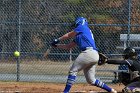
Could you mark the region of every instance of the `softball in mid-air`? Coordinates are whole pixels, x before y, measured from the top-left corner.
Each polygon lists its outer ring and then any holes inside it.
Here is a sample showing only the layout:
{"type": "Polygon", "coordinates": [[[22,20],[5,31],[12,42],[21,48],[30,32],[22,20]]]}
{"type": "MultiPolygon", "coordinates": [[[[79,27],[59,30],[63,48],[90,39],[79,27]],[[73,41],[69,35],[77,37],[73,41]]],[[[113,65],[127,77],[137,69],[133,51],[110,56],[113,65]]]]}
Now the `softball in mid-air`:
{"type": "Polygon", "coordinates": [[[15,57],[19,57],[20,56],[20,52],[19,51],[15,51],[14,54],[15,57]]]}

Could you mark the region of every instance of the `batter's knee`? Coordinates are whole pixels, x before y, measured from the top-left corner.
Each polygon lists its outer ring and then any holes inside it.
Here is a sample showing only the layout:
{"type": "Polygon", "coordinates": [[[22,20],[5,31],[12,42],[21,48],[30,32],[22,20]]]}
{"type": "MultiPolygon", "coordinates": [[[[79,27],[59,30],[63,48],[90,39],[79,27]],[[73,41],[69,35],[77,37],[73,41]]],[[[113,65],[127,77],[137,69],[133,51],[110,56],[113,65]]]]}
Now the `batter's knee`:
{"type": "Polygon", "coordinates": [[[94,78],[92,79],[86,79],[87,83],[93,85],[95,84],[96,79],[94,78]]]}
{"type": "Polygon", "coordinates": [[[79,72],[75,71],[69,71],[69,75],[76,76],[77,76],[77,73],[79,72]]]}

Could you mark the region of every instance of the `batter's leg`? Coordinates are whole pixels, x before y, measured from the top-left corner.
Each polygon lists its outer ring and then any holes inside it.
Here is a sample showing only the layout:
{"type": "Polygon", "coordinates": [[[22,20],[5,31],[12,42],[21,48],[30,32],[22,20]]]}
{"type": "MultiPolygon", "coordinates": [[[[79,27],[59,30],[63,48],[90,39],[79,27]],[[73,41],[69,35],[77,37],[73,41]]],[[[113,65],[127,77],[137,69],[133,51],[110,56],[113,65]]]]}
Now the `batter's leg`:
{"type": "Polygon", "coordinates": [[[84,65],[83,62],[79,62],[82,60],[78,60],[86,54],[82,53],[77,57],[77,58],[73,64],[72,65],[70,69],[69,73],[66,84],[64,91],[64,93],[69,93],[70,90],[72,86],[75,82],[78,71],[79,71],[84,68],[82,67],[85,67],[85,63],[84,65]]]}
{"type": "MultiPolygon", "coordinates": [[[[92,59],[93,61],[94,59],[92,56],[94,53],[95,52],[89,51],[91,50],[87,50],[79,54],[79,56],[78,56],[70,69],[67,81],[64,91],[64,93],[68,93],[70,90],[76,79],[77,73],[79,71],[85,68],[87,67],[85,66],[88,66],[92,61],[93,63],[92,59]]],[[[94,60],[99,60],[98,59],[99,56],[97,54],[97,57],[96,56],[95,54],[95,58],[97,59],[94,60]]],[[[96,54],[98,52],[95,51],[96,54]]]]}
{"type": "Polygon", "coordinates": [[[84,69],[84,74],[88,83],[95,86],[99,87],[109,92],[116,93],[118,93],[116,91],[108,86],[104,83],[97,79],[95,79],[95,71],[96,65],[92,65],[84,69]]]}

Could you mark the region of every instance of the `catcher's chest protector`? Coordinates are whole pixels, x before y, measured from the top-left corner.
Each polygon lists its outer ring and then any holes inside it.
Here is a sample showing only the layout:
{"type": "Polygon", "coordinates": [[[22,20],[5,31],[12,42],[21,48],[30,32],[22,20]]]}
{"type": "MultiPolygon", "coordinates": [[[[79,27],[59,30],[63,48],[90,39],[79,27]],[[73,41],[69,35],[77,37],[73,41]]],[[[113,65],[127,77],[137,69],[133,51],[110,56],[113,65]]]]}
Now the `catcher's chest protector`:
{"type": "Polygon", "coordinates": [[[124,84],[125,86],[129,84],[131,82],[130,77],[130,73],[124,72],[119,72],[118,74],[118,78],[120,82],[124,84]]]}

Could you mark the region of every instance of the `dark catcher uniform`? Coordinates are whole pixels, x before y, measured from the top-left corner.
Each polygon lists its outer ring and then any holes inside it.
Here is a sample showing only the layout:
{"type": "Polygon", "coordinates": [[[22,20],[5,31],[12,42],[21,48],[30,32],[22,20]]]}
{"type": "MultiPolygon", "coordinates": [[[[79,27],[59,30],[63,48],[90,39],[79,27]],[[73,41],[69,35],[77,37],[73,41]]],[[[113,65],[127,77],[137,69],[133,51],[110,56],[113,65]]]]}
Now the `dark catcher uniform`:
{"type": "Polygon", "coordinates": [[[127,93],[131,91],[131,92],[134,91],[132,92],[136,91],[140,91],[140,62],[137,58],[137,54],[135,50],[135,49],[129,47],[124,50],[124,54],[123,56],[124,60],[108,60],[107,63],[110,64],[115,64],[126,65],[128,68],[128,72],[119,72],[118,75],[119,81],[120,81],[126,86],[123,90],[123,92],[127,93]]]}

